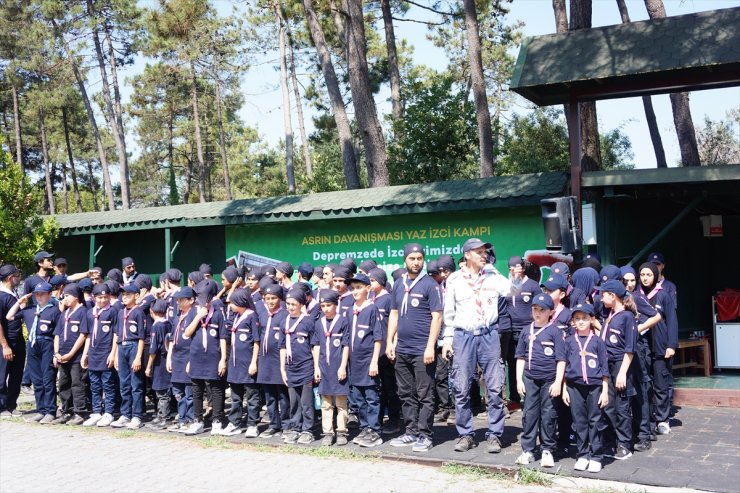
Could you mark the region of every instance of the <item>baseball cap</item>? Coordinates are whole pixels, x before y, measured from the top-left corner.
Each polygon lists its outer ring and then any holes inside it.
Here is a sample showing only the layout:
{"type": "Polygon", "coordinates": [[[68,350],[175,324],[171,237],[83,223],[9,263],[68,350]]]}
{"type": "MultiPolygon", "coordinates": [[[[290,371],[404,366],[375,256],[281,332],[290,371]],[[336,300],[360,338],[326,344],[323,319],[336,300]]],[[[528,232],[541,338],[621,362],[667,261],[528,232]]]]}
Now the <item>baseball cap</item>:
{"type": "Polygon", "coordinates": [[[469,238],[463,245],[463,252],[465,253],[478,248],[483,247],[487,249],[492,247],[491,243],[484,242],[477,238],[469,238]]]}
{"type": "Polygon", "coordinates": [[[533,300],[531,304],[536,305],[549,310],[554,310],[554,303],[552,299],[549,295],[543,294],[538,294],[533,300]]]}
{"type": "Polygon", "coordinates": [[[523,260],[521,256],[513,256],[509,258],[508,263],[508,267],[514,267],[517,265],[522,265],[522,267],[524,263],[523,260]]]}
{"type": "Polygon", "coordinates": [[[134,265],[135,263],[132,257],[124,257],[122,260],[122,268],[124,268],[131,265],[134,265]]]}
{"type": "Polygon", "coordinates": [[[134,283],[129,283],[125,285],[124,285],[122,289],[123,292],[126,293],[133,294],[138,293],[140,292],[140,288],[134,283]]]}
{"type": "Polygon", "coordinates": [[[602,283],[597,289],[598,291],[603,292],[609,292],[615,294],[617,297],[622,298],[626,295],[626,289],[624,285],[619,281],[615,279],[611,279],[602,283]]]}
{"type": "Polygon", "coordinates": [[[61,257],[54,259],[54,264],[55,266],[64,265],[68,265],[66,258],[61,257]]]}
{"type": "Polygon", "coordinates": [[[600,272],[600,277],[602,283],[609,280],[620,280],[621,282],[622,276],[621,271],[619,267],[615,265],[607,265],[602,268],[600,272]]]}
{"type": "Polygon", "coordinates": [[[563,290],[567,289],[568,283],[565,277],[559,274],[551,274],[542,284],[546,289],[553,291],[557,289],[563,290]]]}
{"type": "Polygon", "coordinates": [[[34,257],[34,263],[39,263],[45,259],[51,258],[55,255],[53,253],[49,253],[45,251],[39,251],[34,257]]]}
{"type": "Polygon", "coordinates": [[[554,262],[550,268],[551,272],[562,275],[562,276],[566,276],[571,273],[570,272],[568,265],[563,262],[554,262]]]}
{"type": "Polygon", "coordinates": [[[53,289],[50,283],[43,282],[36,285],[33,290],[34,293],[51,293],[53,289]]]}
{"type": "Polygon", "coordinates": [[[349,285],[353,283],[361,283],[366,285],[370,285],[371,283],[370,279],[367,275],[363,274],[357,274],[352,277],[344,280],[345,284],[349,285]]]}
{"type": "Polygon", "coordinates": [[[337,305],[339,301],[339,293],[333,290],[329,289],[321,289],[318,294],[319,299],[319,303],[331,303],[337,305]]]}
{"type": "Polygon", "coordinates": [[[593,305],[586,303],[580,303],[573,307],[572,310],[572,315],[573,315],[577,312],[581,312],[592,316],[596,313],[595,312],[593,305]]]}
{"type": "Polygon", "coordinates": [[[194,298],[195,298],[195,294],[192,288],[188,286],[186,286],[181,288],[174,294],[174,298],[178,299],[189,298],[187,299],[194,298]]]}
{"type": "Polygon", "coordinates": [[[0,280],[3,280],[21,271],[13,264],[5,264],[0,267],[0,280]]]}
{"type": "Polygon", "coordinates": [[[665,264],[665,262],[663,254],[659,252],[653,252],[648,255],[647,260],[647,261],[655,263],[665,264]]]}

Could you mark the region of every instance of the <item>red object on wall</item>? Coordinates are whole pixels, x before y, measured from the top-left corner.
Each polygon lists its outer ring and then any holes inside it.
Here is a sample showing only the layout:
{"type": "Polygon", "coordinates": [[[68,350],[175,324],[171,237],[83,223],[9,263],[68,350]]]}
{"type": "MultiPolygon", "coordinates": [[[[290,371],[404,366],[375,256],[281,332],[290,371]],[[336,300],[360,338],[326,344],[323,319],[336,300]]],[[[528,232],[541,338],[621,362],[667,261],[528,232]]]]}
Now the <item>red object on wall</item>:
{"type": "Polygon", "coordinates": [[[740,318],[740,291],[732,290],[726,290],[715,295],[716,305],[717,320],[721,322],[733,320],[740,318]]]}

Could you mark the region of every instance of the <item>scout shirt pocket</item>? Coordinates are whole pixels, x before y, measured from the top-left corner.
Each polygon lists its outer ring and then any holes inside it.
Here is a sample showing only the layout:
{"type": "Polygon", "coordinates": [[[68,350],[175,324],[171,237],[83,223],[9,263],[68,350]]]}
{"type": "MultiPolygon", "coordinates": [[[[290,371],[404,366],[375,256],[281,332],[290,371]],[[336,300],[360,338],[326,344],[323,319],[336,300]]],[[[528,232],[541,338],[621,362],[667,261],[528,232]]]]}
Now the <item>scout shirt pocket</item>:
{"type": "Polygon", "coordinates": [[[71,332],[76,334],[79,333],[80,325],[80,321],[78,320],[71,320],[69,323],[71,332]]]}
{"type": "Polygon", "coordinates": [[[622,332],[621,330],[612,328],[611,327],[609,328],[608,339],[610,344],[616,347],[618,347],[615,345],[619,344],[623,337],[622,332]]]}
{"type": "Polygon", "coordinates": [[[331,334],[330,344],[334,347],[338,349],[341,345],[344,334],[343,332],[341,333],[331,334]]]}
{"type": "Polygon", "coordinates": [[[409,293],[410,297],[409,302],[410,306],[417,308],[419,307],[425,295],[416,293],[409,293]]]}
{"type": "Polygon", "coordinates": [[[101,320],[100,322],[100,326],[103,333],[109,333],[111,329],[111,323],[113,323],[109,320],[101,320]]]}
{"type": "Polygon", "coordinates": [[[370,333],[371,333],[369,326],[370,325],[366,325],[358,324],[357,327],[356,337],[361,341],[370,333]]]}
{"type": "Polygon", "coordinates": [[[306,344],[309,338],[309,334],[305,332],[296,332],[295,335],[295,341],[299,344],[306,344]]]}
{"type": "Polygon", "coordinates": [[[554,347],[555,343],[551,341],[540,341],[544,355],[550,359],[554,359],[555,355],[554,351],[554,347]]]}
{"type": "Polygon", "coordinates": [[[237,333],[236,337],[237,341],[243,344],[246,344],[249,338],[251,331],[251,329],[247,328],[245,329],[237,329],[236,332],[237,333]]]}
{"type": "Polygon", "coordinates": [[[40,319],[39,322],[39,330],[44,334],[50,331],[52,326],[52,322],[53,321],[49,320],[40,319]]]}

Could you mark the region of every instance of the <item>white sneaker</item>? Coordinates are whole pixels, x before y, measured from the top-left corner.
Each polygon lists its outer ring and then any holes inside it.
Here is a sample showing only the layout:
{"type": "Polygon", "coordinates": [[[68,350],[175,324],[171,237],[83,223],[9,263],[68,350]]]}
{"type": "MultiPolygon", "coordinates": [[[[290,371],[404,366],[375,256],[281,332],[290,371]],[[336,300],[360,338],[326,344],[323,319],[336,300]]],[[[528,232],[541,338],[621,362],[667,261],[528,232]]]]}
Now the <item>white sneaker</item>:
{"type": "Polygon", "coordinates": [[[126,426],[130,423],[131,419],[123,415],[121,415],[118,420],[111,422],[110,426],[114,428],[122,428],[126,426]]]}
{"type": "Polygon", "coordinates": [[[593,461],[594,460],[590,461],[589,460],[588,468],[588,472],[593,473],[597,473],[601,471],[602,467],[602,466],[601,462],[593,461]]]}
{"type": "Polygon", "coordinates": [[[661,435],[665,435],[669,434],[671,430],[670,426],[668,422],[659,422],[657,426],[657,434],[661,435]]]}
{"type": "Polygon", "coordinates": [[[527,465],[534,461],[535,459],[532,453],[530,452],[524,452],[516,459],[515,463],[521,465],[527,465]]]}
{"type": "Polygon", "coordinates": [[[544,468],[549,468],[554,467],[554,459],[550,451],[548,450],[543,450],[542,453],[541,457],[540,466],[544,468]]]}
{"type": "Polygon", "coordinates": [[[584,471],[588,468],[589,464],[589,460],[586,457],[582,457],[578,459],[577,460],[574,466],[574,470],[579,471],[584,471]]]}
{"type": "Polygon", "coordinates": [[[219,422],[213,422],[210,434],[213,436],[223,435],[225,430],[223,428],[221,423],[219,422]]]}
{"type": "Polygon", "coordinates": [[[184,423],[180,424],[180,426],[178,430],[175,430],[179,433],[186,434],[190,428],[194,423],[195,422],[191,422],[189,423],[184,423]]]}
{"type": "Polygon", "coordinates": [[[101,414],[95,413],[90,415],[88,419],[83,422],[83,427],[88,427],[95,426],[102,418],[101,414]]]}
{"type": "Polygon", "coordinates": [[[258,437],[259,433],[257,426],[248,426],[246,431],[245,434],[245,438],[254,438],[258,437]]]}
{"type": "Polygon", "coordinates": [[[203,422],[200,422],[196,421],[192,423],[191,423],[189,427],[184,432],[185,435],[191,436],[203,433],[204,429],[204,425],[203,422]]]}
{"type": "Polygon", "coordinates": [[[125,428],[137,430],[143,426],[143,424],[140,418],[138,417],[134,417],[128,424],[125,428]]]}
{"type": "Polygon", "coordinates": [[[229,423],[226,427],[222,429],[221,434],[221,435],[226,436],[233,436],[237,435],[241,433],[241,429],[233,424],[234,423],[229,423]]]}
{"type": "Polygon", "coordinates": [[[114,418],[111,414],[107,413],[105,413],[96,424],[97,427],[106,427],[110,426],[114,419],[114,418]]]}

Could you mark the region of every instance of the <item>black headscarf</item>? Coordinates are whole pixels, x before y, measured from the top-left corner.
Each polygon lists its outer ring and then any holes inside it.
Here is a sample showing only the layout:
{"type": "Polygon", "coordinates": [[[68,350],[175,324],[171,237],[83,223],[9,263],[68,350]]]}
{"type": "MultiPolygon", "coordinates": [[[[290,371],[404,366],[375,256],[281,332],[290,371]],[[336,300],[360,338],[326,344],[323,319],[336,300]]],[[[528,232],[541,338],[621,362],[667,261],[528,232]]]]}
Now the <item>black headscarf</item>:
{"type": "Polygon", "coordinates": [[[652,291],[655,287],[660,278],[660,273],[656,265],[651,262],[644,262],[640,267],[638,271],[638,275],[643,269],[647,269],[651,270],[654,276],[654,280],[652,286],[644,286],[640,280],[639,284],[642,290],[646,295],[652,291]]]}

